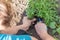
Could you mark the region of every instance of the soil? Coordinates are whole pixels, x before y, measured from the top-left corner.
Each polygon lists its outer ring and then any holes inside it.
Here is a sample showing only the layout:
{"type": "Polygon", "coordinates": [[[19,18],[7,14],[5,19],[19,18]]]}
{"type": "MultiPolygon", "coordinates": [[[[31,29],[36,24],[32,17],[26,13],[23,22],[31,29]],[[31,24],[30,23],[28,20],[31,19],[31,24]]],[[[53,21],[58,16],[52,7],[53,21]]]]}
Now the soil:
{"type": "Polygon", "coordinates": [[[39,40],[41,40],[41,39],[36,32],[35,28],[34,27],[33,25],[32,27],[29,27],[31,28],[27,31],[28,33],[29,34],[34,37],[35,37],[39,40]]]}

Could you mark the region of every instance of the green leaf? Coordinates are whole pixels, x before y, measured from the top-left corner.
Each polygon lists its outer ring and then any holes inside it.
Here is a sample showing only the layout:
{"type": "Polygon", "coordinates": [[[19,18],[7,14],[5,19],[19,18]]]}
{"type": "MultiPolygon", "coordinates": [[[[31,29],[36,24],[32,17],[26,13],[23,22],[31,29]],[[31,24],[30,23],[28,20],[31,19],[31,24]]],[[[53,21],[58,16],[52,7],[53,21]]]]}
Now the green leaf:
{"type": "Polygon", "coordinates": [[[49,26],[51,29],[55,29],[56,27],[56,23],[54,22],[50,22],[49,26]]]}
{"type": "Polygon", "coordinates": [[[56,29],[57,33],[59,33],[60,35],[60,27],[56,29]]]}
{"type": "Polygon", "coordinates": [[[52,30],[52,31],[53,36],[56,32],[56,30],[52,30]]]}

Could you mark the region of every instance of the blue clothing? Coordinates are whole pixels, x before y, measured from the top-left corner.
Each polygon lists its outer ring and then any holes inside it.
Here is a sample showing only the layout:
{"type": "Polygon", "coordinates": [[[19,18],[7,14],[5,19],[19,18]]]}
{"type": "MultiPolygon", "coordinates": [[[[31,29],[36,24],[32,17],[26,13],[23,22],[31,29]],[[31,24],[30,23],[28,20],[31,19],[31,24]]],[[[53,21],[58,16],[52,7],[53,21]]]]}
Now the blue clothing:
{"type": "Polygon", "coordinates": [[[0,34],[0,40],[31,40],[31,37],[28,35],[14,35],[4,34],[0,34]]]}

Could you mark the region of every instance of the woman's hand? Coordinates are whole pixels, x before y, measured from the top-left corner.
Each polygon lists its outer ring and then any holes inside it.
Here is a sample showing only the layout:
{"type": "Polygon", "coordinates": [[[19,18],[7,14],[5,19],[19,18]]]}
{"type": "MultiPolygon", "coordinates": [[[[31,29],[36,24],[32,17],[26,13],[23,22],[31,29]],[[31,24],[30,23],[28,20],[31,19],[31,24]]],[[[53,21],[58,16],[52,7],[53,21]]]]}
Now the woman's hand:
{"type": "Polygon", "coordinates": [[[25,16],[23,19],[23,27],[24,29],[22,30],[28,30],[30,26],[32,23],[33,22],[37,20],[35,19],[30,20],[25,16]]]}

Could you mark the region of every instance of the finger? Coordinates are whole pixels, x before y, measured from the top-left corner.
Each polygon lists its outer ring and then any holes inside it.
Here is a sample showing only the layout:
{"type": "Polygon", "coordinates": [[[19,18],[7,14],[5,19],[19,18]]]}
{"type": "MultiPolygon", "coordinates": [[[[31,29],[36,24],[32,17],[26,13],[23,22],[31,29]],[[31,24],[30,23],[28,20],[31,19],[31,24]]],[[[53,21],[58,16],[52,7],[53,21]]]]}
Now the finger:
{"type": "Polygon", "coordinates": [[[35,18],[31,20],[32,22],[36,21],[36,18],[35,18]]]}

